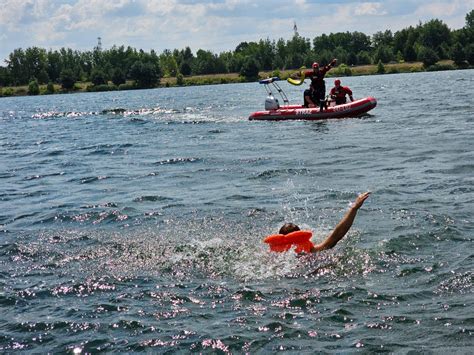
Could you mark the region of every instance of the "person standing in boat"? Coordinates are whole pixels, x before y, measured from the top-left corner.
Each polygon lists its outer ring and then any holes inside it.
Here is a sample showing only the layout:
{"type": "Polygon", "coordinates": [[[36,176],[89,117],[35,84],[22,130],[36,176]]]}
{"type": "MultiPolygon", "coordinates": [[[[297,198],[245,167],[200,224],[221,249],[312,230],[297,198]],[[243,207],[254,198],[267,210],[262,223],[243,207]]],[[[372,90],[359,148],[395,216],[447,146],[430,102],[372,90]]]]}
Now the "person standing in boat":
{"type": "Polygon", "coordinates": [[[347,102],[346,97],[346,95],[348,95],[351,102],[354,101],[353,96],[352,90],[349,87],[341,85],[341,81],[337,78],[334,82],[335,86],[331,89],[330,94],[331,98],[336,101],[336,105],[346,104],[345,103],[347,102]]]}
{"type": "Polygon", "coordinates": [[[312,63],[312,70],[305,71],[304,74],[305,78],[310,78],[311,80],[310,88],[304,92],[304,102],[306,107],[315,107],[318,103],[321,111],[323,111],[325,104],[325,96],[326,90],[324,78],[326,74],[330,69],[336,65],[337,61],[336,59],[333,59],[330,64],[321,68],[317,62],[312,63]]]}

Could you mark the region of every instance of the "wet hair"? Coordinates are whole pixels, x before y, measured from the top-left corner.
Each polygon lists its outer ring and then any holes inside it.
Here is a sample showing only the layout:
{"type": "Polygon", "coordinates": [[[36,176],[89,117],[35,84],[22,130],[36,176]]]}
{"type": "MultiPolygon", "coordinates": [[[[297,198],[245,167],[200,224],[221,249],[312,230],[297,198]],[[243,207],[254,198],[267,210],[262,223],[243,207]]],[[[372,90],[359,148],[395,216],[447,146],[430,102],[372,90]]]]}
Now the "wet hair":
{"type": "Polygon", "coordinates": [[[298,226],[292,223],[286,223],[280,228],[279,233],[284,235],[288,234],[292,232],[299,231],[300,229],[298,226]]]}

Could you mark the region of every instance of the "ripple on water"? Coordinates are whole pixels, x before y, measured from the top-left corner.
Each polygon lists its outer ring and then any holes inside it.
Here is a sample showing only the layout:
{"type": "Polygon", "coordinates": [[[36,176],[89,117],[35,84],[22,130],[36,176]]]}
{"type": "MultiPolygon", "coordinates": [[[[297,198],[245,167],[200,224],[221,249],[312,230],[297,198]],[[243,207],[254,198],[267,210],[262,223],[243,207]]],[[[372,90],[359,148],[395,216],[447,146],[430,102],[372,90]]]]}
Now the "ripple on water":
{"type": "Polygon", "coordinates": [[[468,271],[466,272],[455,272],[451,273],[448,277],[439,284],[436,292],[442,294],[471,294],[474,290],[473,282],[474,280],[474,271],[468,271]]]}
{"type": "Polygon", "coordinates": [[[267,180],[278,177],[282,175],[287,175],[291,176],[298,175],[306,175],[312,172],[308,169],[304,168],[300,169],[294,169],[290,168],[292,169],[276,169],[266,170],[250,178],[252,180],[267,180]]]}
{"type": "Polygon", "coordinates": [[[143,195],[145,196],[140,196],[132,200],[135,202],[139,203],[156,202],[163,202],[176,200],[174,198],[166,197],[167,196],[153,195],[143,195]]]}
{"type": "Polygon", "coordinates": [[[167,165],[191,163],[194,163],[202,161],[202,159],[194,157],[180,157],[176,158],[171,158],[155,162],[154,165],[167,165]]]}

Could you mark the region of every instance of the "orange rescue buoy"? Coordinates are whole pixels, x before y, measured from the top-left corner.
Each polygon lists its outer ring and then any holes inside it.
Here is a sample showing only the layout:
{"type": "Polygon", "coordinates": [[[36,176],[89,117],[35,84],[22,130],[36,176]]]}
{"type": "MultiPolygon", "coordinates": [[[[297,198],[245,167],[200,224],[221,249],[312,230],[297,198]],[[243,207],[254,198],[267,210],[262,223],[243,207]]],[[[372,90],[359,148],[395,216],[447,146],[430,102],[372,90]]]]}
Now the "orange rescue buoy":
{"type": "Polygon", "coordinates": [[[267,236],[264,240],[265,243],[269,244],[271,251],[280,252],[284,252],[289,250],[292,246],[296,246],[295,251],[297,253],[305,252],[309,254],[314,246],[310,239],[312,236],[312,231],[296,231],[285,235],[281,234],[278,234],[267,236]]]}

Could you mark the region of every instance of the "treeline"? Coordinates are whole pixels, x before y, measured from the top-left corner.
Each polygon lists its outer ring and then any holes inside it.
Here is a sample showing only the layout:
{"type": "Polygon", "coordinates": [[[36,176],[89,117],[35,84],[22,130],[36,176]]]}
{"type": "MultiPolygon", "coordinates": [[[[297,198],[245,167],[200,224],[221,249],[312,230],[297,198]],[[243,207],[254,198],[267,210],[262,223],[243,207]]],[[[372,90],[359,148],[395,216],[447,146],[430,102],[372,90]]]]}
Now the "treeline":
{"type": "Polygon", "coordinates": [[[160,58],[153,50],[149,53],[131,48],[126,49],[122,46],[103,51],[97,47],[92,51],[83,52],[65,48],[47,51],[43,48],[33,47],[25,49],[15,49],[8,57],[6,67],[0,67],[0,85],[7,86],[27,85],[35,80],[38,84],[55,83],[60,83],[64,89],[73,89],[76,81],[89,81],[98,86],[107,84],[110,79],[115,85],[125,84],[127,79],[133,80],[138,87],[154,87],[159,81],[161,75],[160,58]]]}
{"type": "Polygon", "coordinates": [[[36,47],[14,49],[6,61],[6,66],[0,66],[0,86],[30,85],[29,91],[35,92],[35,85],[48,84],[49,89],[54,90],[54,84],[60,84],[64,90],[72,90],[77,81],[88,81],[97,89],[111,82],[118,88],[147,87],[156,87],[162,77],[176,77],[178,85],[183,84],[183,78],[190,75],[237,73],[246,78],[256,78],[259,71],[285,70],[305,66],[309,67],[314,60],[326,65],[334,58],[348,66],[397,62],[421,61],[427,68],[442,59],[452,59],[457,66],[474,65],[474,9],[466,15],[466,24],[462,29],[452,30],[440,20],[436,19],[400,30],[394,33],[388,30],[369,36],[359,32],[343,32],[320,35],[312,40],[296,34],[289,40],[280,39],[276,41],[268,39],[255,42],[242,42],[232,51],[228,51],[218,54],[200,49],[194,54],[188,46],[184,49],[165,50],[159,55],[153,49],[149,53],[129,47],[117,46],[103,50],[97,47],[90,51],[75,51],[71,49],[49,50],[36,47]]]}

